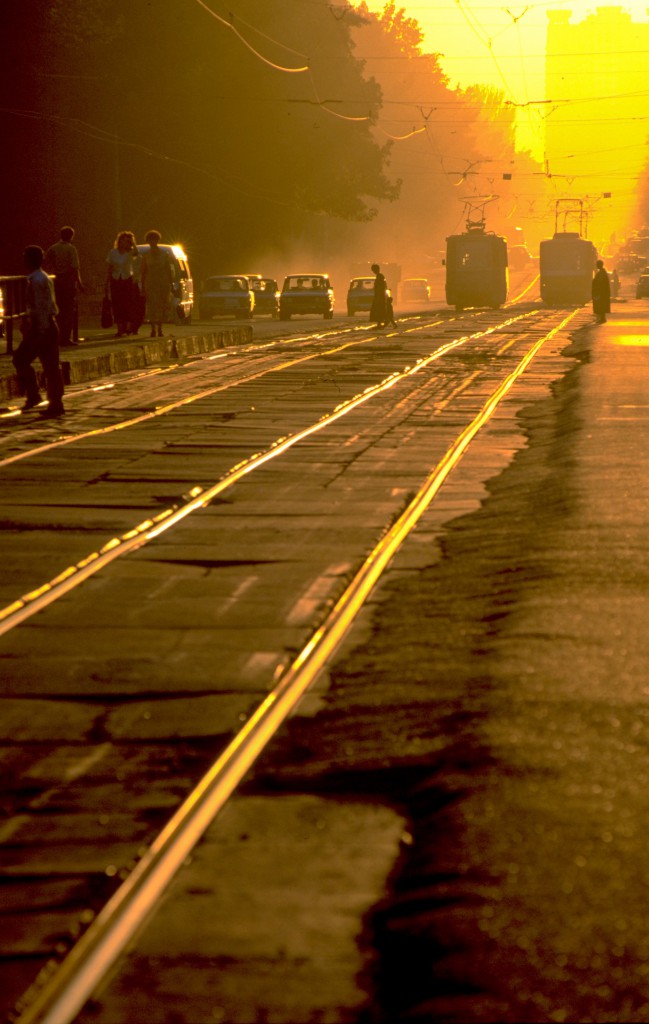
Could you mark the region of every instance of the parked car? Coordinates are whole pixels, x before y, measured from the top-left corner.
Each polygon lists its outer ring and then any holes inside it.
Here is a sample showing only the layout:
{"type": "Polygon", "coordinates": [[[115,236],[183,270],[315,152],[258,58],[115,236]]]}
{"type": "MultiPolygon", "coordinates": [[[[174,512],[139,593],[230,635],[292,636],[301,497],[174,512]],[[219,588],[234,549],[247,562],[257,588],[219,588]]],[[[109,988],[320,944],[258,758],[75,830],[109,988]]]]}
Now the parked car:
{"type": "Polygon", "coordinates": [[[646,268],[639,278],[636,285],[636,298],[649,297],[649,268],[646,268]]]}
{"type": "MultiPolygon", "coordinates": [[[[172,289],[172,311],[173,321],[189,324],[192,317],[194,302],[194,288],[187,256],[180,244],[166,244],[160,243],[158,248],[168,254],[172,267],[174,279],[172,289]]],[[[150,247],[146,244],[141,244],[137,246],[140,254],[147,252],[150,247]]]]}
{"type": "Polygon", "coordinates": [[[356,277],[351,279],[348,290],[347,297],[347,314],[352,317],[358,312],[369,312],[372,304],[374,291],[375,277],[356,277]]]}
{"type": "Polygon", "coordinates": [[[216,316],[232,315],[236,319],[248,319],[252,317],[255,306],[255,296],[252,290],[247,276],[239,275],[221,275],[208,277],[202,284],[199,299],[200,315],[201,319],[210,319],[216,316]]]}
{"type": "Polygon", "coordinates": [[[277,280],[268,278],[255,278],[250,281],[255,298],[254,313],[256,315],[270,314],[274,320],[280,317],[280,293],[277,280]]]}
{"type": "Polygon", "coordinates": [[[289,320],[292,315],[315,314],[322,314],[326,320],[333,318],[334,304],[334,294],[328,274],[304,274],[302,275],[290,275],[285,278],[280,297],[280,319],[289,320]]]}
{"type": "Polygon", "coordinates": [[[401,281],[399,288],[399,300],[401,304],[412,302],[428,302],[430,297],[430,293],[427,279],[422,278],[412,278],[401,281]]]}

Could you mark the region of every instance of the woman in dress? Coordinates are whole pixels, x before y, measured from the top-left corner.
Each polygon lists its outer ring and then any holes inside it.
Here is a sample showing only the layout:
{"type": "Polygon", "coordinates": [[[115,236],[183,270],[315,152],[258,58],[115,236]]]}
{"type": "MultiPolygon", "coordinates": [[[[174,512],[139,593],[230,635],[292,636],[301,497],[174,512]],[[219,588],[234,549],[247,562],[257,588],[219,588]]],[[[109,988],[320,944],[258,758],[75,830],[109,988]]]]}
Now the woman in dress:
{"type": "Polygon", "coordinates": [[[117,326],[116,337],[120,338],[131,332],[134,315],[134,260],[139,256],[133,231],[120,231],[112,248],[106,258],[107,267],[106,292],[110,295],[114,319],[117,326]]]}
{"type": "Polygon", "coordinates": [[[605,270],[603,261],[601,259],[596,261],[596,270],[592,282],[592,303],[593,313],[596,318],[596,322],[601,323],[606,323],[606,314],[610,312],[610,282],[607,271],[605,270]]]}
{"type": "Polygon", "coordinates": [[[385,277],[381,272],[379,264],[372,264],[371,269],[375,275],[373,298],[369,319],[370,323],[376,323],[378,327],[382,327],[386,326],[388,313],[386,300],[387,292],[387,283],[385,277]]]}
{"type": "Polygon", "coordinates": [[[157,336],[162,337],[162,323],[165,318],[170,305],[173,281],[173,270],[167,252],[158,248],[161,237],[160,232],[152,230],[146,233],[145,240],[149,246],[149,252],[145,251],[142,257],[140,284],[140,288],[146,299],[146,315],[151,325],[151,338],[157,336]]]}

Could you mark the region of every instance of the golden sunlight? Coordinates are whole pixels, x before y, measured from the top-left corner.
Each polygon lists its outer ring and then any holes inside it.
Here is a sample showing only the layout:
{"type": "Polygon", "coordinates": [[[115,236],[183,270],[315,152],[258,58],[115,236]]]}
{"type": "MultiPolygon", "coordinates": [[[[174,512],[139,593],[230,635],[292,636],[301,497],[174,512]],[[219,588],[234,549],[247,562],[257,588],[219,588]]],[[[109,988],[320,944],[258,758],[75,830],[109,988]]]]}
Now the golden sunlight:
{"type": "MultiPolygon", "coordinates": [[[[589,211],[588,236],[602,245],[633,222],[639,179],[647,162],[649,125],[649,24],[645,0],[602,6],[579,2],[497,5],[491,0],[458,0],[447,6],[422,2],[403,3],[407,14],[417,20],[425,34],[424,49],[440,54],[440,62],[452,85],[462,88],[478,83],[500,89],[516,110],[517,148],[529,150],[543,165],[551,195],[583,198],[589,211]]],[[[374,3],[373,9],[382,9],[384,4],[374,3]]]]}

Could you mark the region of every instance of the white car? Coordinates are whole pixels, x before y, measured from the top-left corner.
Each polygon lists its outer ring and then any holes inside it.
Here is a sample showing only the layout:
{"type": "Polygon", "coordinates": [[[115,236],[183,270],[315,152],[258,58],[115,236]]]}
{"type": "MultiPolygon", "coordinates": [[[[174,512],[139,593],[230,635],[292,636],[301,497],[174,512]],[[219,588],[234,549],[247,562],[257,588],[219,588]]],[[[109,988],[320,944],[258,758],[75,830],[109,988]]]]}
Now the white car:
{"type": "Polygon", "coordinates": [[[292,315],[315,314],[321,314],[326,320],[334,317],[334,294],[329,277],[325,274],[301,274],[299,275],[290,275],[285,278],[280,297],[280,319],[289,320],[292,315]]]}

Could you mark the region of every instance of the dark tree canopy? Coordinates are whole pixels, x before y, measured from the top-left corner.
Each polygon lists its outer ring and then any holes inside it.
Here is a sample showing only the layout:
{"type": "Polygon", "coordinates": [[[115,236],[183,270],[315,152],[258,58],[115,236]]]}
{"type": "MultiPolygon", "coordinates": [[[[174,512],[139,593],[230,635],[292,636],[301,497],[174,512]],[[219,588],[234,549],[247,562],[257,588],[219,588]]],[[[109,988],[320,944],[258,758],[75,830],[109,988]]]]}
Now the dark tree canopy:
{"type": "Polygon", "coordinates": [[[240,266],[263,251],[324,230],[322,221],[366,221],[373,216],[378,202],[392,200],[398,191],[384,172],[388,146],[377,143],[370,130],[381,98],[377,84],[364,80],[362,65],[353,54],[351,31],[358,18],[350,11],[339,17],[326,5],[306,5],[290,0],[238,0],[233,20],[225,3],[210,0],[210,8],[237,31],[218,20],[195,0],[48,0],[8,0],[5,44],[17,57],[6,82],[2,129],[14,158],[10,166],[11,190],[26,200],[11,211],[3,245],[3,263],[13,262],[25,242],[49,242],[62,223],[74,223],[81,248],[94,247],[103,254],[119,228],[133,228],[139,237],[151,225],[188,245],[209,268],[240,266]],[[291,68],[308,66],[307,72],[287,73],[269,65],[291,68]]]}
{"type": "Polygon", "coordinates": [[[309,3],[298,0],[65,0],[4,0],[2,42],[13,63],[1,70],[4,100],[0,121],[6,148],[10,202],[6,206],[1,256],[3,272],[20,271],[21,249],[28,243],[50,244],[64,222],[74,225],[87,277],[100,265],[118,230],[133,229],[139,239],[152,226],[188,248],[198,274],[271,268],[294,254],[346,254],[350,261],[369,248],[402,262],[404,252],[430,254],[462,220],[461,193],[485,191],[485,174],[514,163],[513,113],[498,94],[451,89],[434,53],[425,53],[419,23],[391,1],[378,16],[364,5],[309,3]]]}

